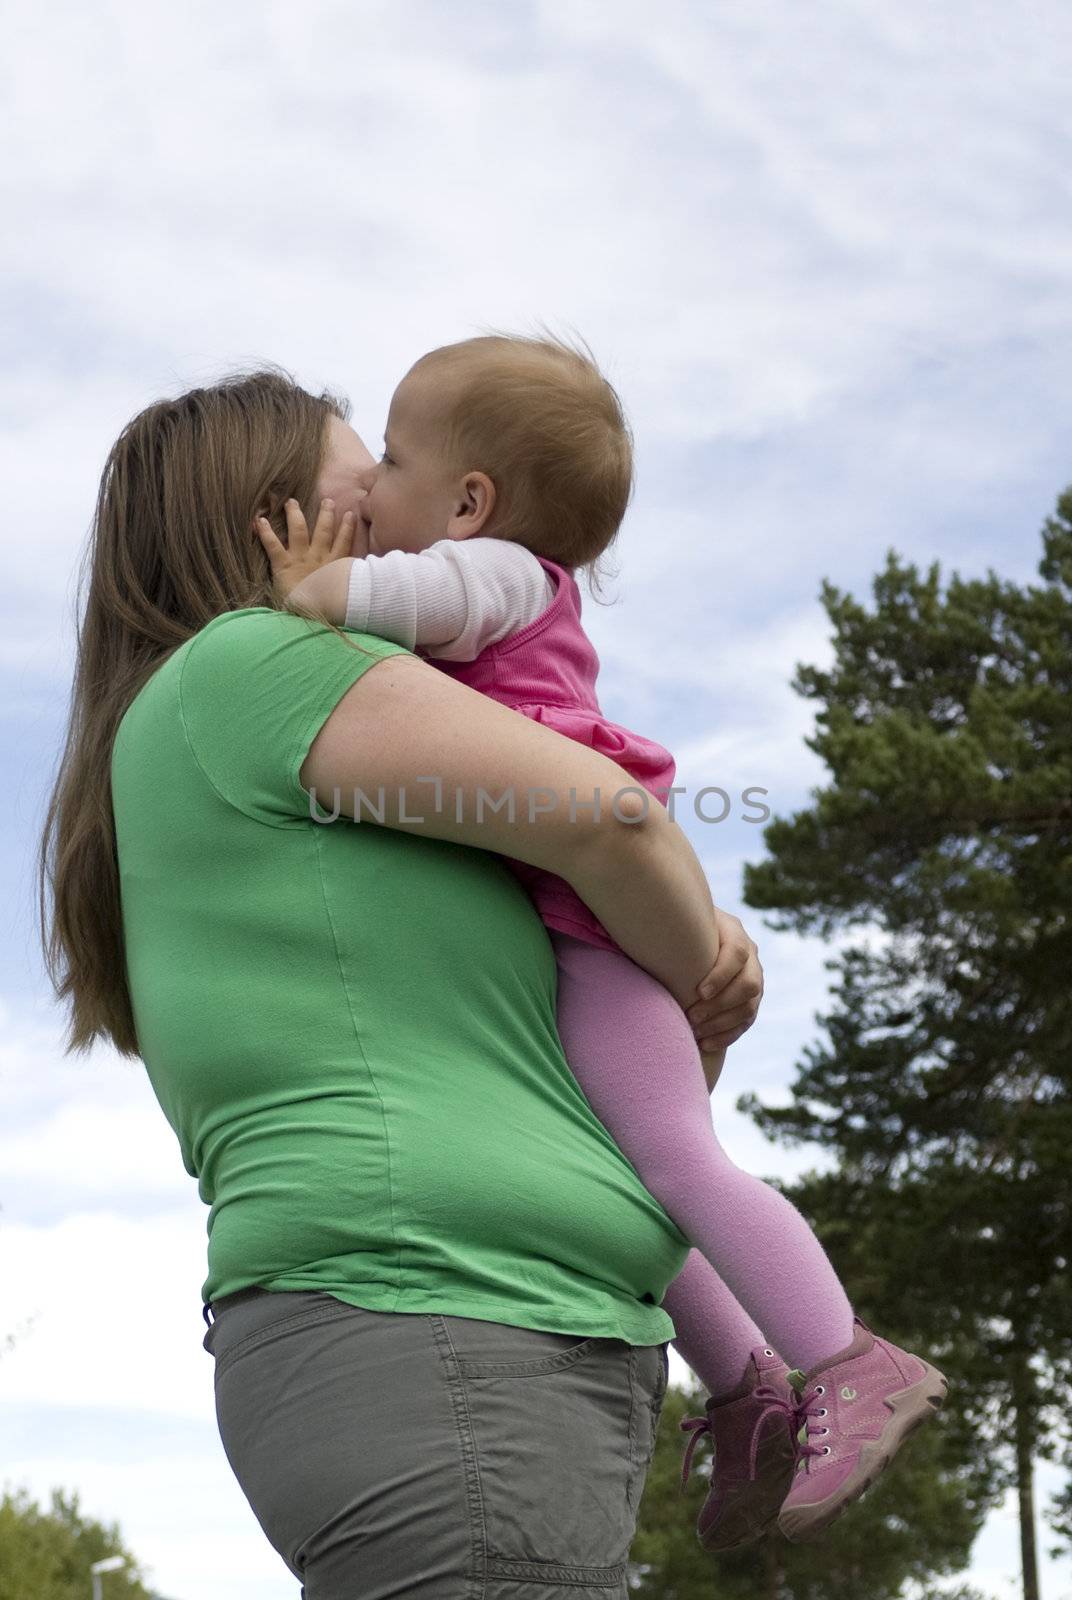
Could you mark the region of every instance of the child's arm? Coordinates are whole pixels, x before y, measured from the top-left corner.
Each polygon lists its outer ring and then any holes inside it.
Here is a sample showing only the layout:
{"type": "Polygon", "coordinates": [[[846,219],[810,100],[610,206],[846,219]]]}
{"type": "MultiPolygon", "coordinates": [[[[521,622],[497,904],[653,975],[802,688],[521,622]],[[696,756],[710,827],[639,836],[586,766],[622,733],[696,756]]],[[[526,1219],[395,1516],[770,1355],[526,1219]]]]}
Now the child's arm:
{"type": "Polygon", "coordinates": [[[737,917],[716,907],[715,914],[719,929],[719,951],[714,966],[697,987],[698,999],[684,1009],[700,1048],[708,1091],[712,1092],[724,1065],[727,1048],[747,1031],[755,1021],[763,991],[763,975],[756,946],[737,917]]]}
{"type": "Polygon", "coordinates": [[[334,560],[306,577],[291,590],[285,601],[288,609],[318,608],[334,623],[378,635],[437,658],[464,662],[536,619],[553,597],[553,585],[531,552],[519,545],[487,537],[462,541],[444,540],[419,553],[393,551],[360,559],[334,560]]]}

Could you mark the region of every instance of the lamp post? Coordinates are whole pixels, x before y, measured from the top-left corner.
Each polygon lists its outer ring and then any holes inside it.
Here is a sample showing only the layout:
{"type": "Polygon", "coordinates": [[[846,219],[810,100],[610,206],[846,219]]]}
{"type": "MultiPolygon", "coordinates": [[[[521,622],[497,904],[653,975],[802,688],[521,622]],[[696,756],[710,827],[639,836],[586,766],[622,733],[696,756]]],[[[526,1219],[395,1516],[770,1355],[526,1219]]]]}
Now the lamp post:
{"type": "Polygon", "coordinates": [[[93,1563],[91,1567],[92,1583],[92,1600],[101,1600],[101,1579],[100,1575],[104,1572],[118,1569],[125,1565],[125,1558],[118,1556],[114,1556],[93,1563]]]}

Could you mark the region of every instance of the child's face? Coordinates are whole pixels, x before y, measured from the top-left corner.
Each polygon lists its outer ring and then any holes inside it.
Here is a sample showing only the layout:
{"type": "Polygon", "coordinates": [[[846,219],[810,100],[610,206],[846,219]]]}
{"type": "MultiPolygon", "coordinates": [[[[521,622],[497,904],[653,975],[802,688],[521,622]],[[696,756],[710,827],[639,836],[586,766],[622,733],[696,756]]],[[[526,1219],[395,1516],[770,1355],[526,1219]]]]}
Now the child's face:
{"type": "Polygon", "coordinates": [[[448,526],[458,506],[457,484],[438,450],[437,423],[429,394],[418,378],[408,377],[401,382],[392,399],[384,436],[385,454],[367,483],[369,491],[360,511],[369,528],[369,553],[382,554],[394,549],[415,553],[449,536],[448,526]]]}

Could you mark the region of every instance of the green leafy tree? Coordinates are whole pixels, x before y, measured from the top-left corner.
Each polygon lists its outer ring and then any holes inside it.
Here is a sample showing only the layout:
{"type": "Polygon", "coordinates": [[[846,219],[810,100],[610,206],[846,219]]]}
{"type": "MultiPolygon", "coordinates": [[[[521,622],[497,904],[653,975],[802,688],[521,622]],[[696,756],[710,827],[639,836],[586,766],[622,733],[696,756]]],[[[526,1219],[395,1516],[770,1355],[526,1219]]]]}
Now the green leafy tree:
{"type": "MultiPolygon", "coordinates": [[[[738,1102],[773,1139],[819,1144],[839,1158],[838,1178],[812,1185],[808,1198],[825,1225],[832,1255],[852,1237],[871,1241],[870,1261],[856,1262],[861,1314],[922,1339],[954,1384],[949,1405],[985,1445],[1019,1497],[1025,1600],[1038,1600],[1032,1462],[1067,1448],[1072,1348],[1072,1189],[1068,1156],[1072,1105],[1072,489],[1045,525],[1039,585],[952,578],[943,593],[936,564],[924,576],[890,552],[870,610],[825,583],[822,598],[834,630],[835,663],[829,671],[800,666],[793,687],[817,704],[814,748],[831,773],[809,808],[766,829],[767,860],[745,869],[748,904],[776,914],[771,925],[826,937],[855,926],[870,933],[827,964],[836,975],[833,1010],[821,1018],[830,1042],[807,1048],[786,1108],[764,1108],[753,1095],[738,1102]]],[[[1059,1538],[1068,1536],[1068,1501],[1051,1520],[1059,1538]]]]}
{"type": "Polygon", "coordinates": [[[25,1490],[5,1491],[0,1506],[0,1600],[86,1600],[91,1593],[91,1566],[96,1562],[110,1556],[122,1556],[127,1566],[101,1576],[104,1599],[155,1600],[144,1584],[144,1576],[134,1559],[123,1547],[117,1525],[105,1526],[80,1514],[77,1493],[68,1496],[61,1490],[52,1490],[50,1510],[42,1512],[25,1490]]]}

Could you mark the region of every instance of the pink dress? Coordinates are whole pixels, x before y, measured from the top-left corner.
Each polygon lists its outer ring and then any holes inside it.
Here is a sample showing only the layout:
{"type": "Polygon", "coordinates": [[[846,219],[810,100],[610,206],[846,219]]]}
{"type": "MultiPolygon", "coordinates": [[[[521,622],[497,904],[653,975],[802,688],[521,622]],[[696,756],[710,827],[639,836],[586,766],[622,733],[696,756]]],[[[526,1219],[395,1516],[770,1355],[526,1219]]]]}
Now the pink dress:
{"type": "MultiPolygon", "coordinates": [[[[432,664],[455,679],[617,762],[640,785],[664,803],[675,776],[675,761],[664,747],[604,718],[595,691],[600,661],[581,624],[581,597],[571,570],[545,558],[536,558],[557,586],[554,598],[538,618],[505,639],[486,648],[470,663],[433,659],[432,664]]],[[[563,879],[522,862],[511,861],[510,866],[528,890],[545,925],[611,951],[619,948],[595,916],[563,879]]],[[[600,795],[601,814],[607,816],[616,791],[600,795]]]]}

